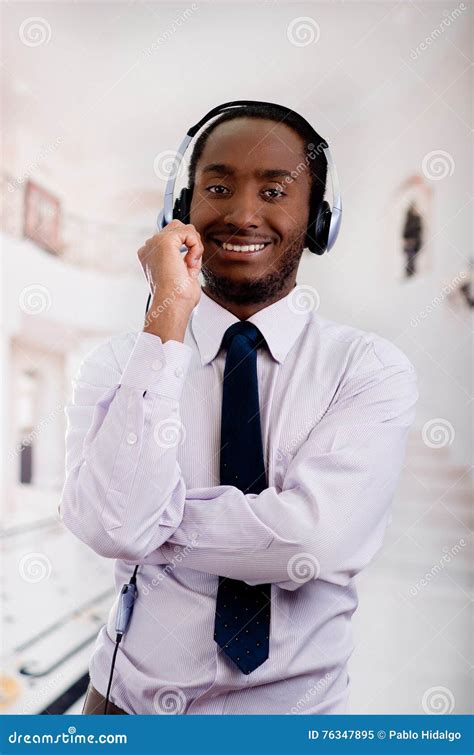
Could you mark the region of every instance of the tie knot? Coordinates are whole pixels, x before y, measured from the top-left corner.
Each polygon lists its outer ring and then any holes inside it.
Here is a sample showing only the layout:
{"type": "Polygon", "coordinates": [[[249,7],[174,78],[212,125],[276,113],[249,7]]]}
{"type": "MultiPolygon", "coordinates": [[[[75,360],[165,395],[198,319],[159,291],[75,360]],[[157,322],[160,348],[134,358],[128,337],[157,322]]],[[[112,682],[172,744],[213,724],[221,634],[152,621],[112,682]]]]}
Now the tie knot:
{"type": "Polygon", "coordinates": [[[256,325],[248,321],[242,320],[244,321],[239,321],[230,326],[226,331],[223,338],[222,345],[227,348],[229,348],[230,344],[235,337],[242,336],[250,342],[252,348],[259,348],[265,341],[264,337],[256,325]]]}

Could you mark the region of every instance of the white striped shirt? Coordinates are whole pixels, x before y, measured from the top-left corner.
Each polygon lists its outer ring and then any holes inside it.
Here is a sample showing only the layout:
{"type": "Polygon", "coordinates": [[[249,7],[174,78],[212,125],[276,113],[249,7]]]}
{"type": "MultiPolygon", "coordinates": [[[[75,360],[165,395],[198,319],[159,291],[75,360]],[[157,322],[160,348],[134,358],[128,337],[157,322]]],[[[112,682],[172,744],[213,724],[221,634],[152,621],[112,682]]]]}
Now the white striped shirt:
{"type": "Polygon", "coordinates": [[[263,448],[269,487],[258,494],[245,494],[236,487],[219,484],[220,420],[225,353],[220,344],[225,332],[238,318],[203,293],[188,323],[184,344],[136,330],[112,337],[85,357],[74,380],[72,401],[67,405],[66,476],[59,511],[65,526],[101,556],[114,559],[117,597],[97,638],[89,669],[93,686],[105,696],[115,642],[115,622],[118,594],[138,563],[137,597],[130,625],[118,649],[110,700],[131,714],[328,714],[348,712],[349,677],[347,663],[353,649],[351,616],[358,604],[353,577],[368,564],[381,546],[404,459],[406,435],[414,420],[418,395],[415,369],[401,349],[377,334],[331,321],[299,305],[299,285],[288,295],[249,318],[262,332],[268,344],[256,352],[263,448]],[[244,675],[222,651],[213,639],[218,575],[256,584],[272,583],[269,659],[249,675],[244,675]]]}

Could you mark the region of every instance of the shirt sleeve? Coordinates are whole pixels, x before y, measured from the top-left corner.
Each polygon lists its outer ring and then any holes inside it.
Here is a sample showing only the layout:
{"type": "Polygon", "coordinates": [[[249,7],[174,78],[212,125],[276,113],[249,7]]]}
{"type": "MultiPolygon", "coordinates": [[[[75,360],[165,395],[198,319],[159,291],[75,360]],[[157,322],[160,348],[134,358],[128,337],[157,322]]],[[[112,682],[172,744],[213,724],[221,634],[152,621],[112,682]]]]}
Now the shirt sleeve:
{"type": "Polygon", "coordinates": [[[168,563],[245,581],[249,584],[275,583],[284,589],[296,590],[308,580],[317,578],[343,585],[368,564],[382,545],[391,505],[403,465],[407,435],[415,417],[415,406],[418,396],[416,371],[402,351],[383,338],[378,345],[370,344],[362,369],[345,382],[337,396],[289,464],[280,490],[271,486],[259,494],[244,494],[232,485],[187,490],[183,519],[164,545],[140,563],[168,563]]]}
{"type": "Polygon", "coordinates": [[[58,509],[60,518],[68,529],[100,555],[112,558],[134,557],[137,553],[148,552],[166,541],[182,520],[185,498],[175,493],[180,487],[181,472],[175,458],[181,430],[179,401],[193,351],[189,345],[171,339],[163,344],[160,337],[140,331],[123,370],[116,356],[124,336],[117,336],[93,350],[83,361],[73,382],[72,400],[64,407],[67,419],[65,478],[58,509]]]}

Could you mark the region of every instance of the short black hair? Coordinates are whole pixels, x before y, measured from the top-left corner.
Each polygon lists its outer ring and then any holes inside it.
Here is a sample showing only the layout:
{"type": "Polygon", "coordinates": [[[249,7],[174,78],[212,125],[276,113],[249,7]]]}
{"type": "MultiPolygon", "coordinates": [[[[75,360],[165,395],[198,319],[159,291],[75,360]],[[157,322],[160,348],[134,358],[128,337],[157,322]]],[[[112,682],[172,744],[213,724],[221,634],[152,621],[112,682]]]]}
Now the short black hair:
{"type": "Polygon", "coordinates": [[[198,161],[201,157],[208,139],[210,135],[219,124],[238,118],[256,118],[272,120],[278,123],[282,123],[293,129],[303,140],[303,156],[309,166],[312,178],[310,197],[310,217],[315,217],[317,210],[324,198],[327,176],[327,160],[321,147],[326,145],[325,140],[297,116],[274,104],[257,104],[247,106],[238,106],[226,111],[205,127],[197,139],[190,158],[188,173],[188,188],[192,190],[194,186],[198,161]]]}

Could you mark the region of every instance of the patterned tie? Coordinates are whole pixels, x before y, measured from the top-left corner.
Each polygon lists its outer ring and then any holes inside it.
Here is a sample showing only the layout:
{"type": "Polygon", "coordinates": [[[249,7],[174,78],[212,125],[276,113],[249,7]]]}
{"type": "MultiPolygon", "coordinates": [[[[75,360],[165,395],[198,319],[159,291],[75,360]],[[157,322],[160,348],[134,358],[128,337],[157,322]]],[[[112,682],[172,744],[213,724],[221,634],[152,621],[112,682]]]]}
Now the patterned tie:
{"type": "MultiPolygon", "coordinates": [[[[267,487],[261,434],[259,400],[256,364],[257,348],[266,342],[255,325],[247,321],[238,321],[228,328],[223,339],[223,346],[227,348],[224,376],[221,429],[220,484],[236,486],[245,493],[259,493],[267,487]]],[[[249,674],[269,657],[271,583],[251,586],[242,581],[220,576],[216,602],[214,638],[221,648],[243,673],[249,674]]]]}

